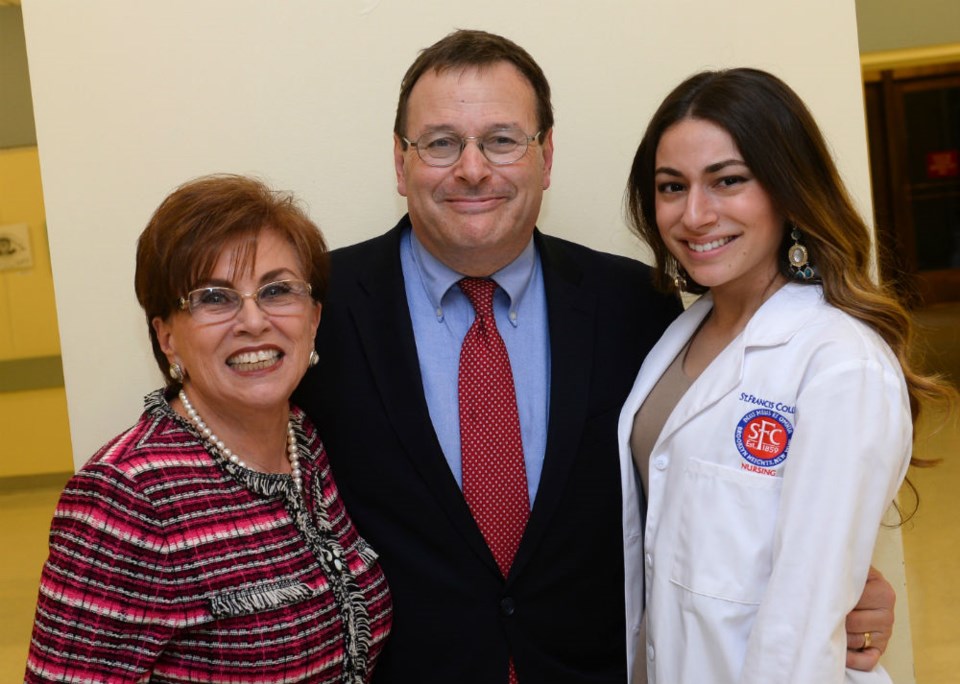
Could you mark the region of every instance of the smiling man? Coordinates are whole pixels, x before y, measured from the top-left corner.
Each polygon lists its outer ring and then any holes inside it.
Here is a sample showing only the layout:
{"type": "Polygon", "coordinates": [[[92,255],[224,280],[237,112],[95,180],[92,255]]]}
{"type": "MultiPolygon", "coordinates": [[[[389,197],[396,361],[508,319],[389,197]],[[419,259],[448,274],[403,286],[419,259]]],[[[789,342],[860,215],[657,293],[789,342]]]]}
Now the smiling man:
{"type": "Polygon", "coordinates": [[[374,673],[374,681],[393,684],[622,683],[627,682],[620,479],[616,433],[618,415],[645,354],[680,310],[677,300],[652,290],[647,266],[539,233],[536,223],[553,164],[553,119],[548,81],[528,53],[509,40],[483,31],[456,31],[422,52],[403,78],[394,130],[394,157],[399,193],[407,198],[408,215],[383,236],[332,253],[332,275],[317,342],[321,364],[305,378],[295,399],[318,422],[342,496],[356,524],[377,550],[394,597],[394,623],[390,641],[374,673]]]}
{"type": "Polygon", "coordinates": [[[416,82],[409,98],[403,130],[395,136],[394,156],[400,194],[406,197],[413,232],[422,247],[445,265],[463,275],[485,277],[495,273],[515,259],[531,241],[544,192],[549,186],[553,155],[552,128],[543,131],[536,115],[536,97],[528,81],[512,63],[502,61],[488,66],[425,72],[416,82]],[[472,132],[471,142],[463,141],[467,131],[472,132]]]}

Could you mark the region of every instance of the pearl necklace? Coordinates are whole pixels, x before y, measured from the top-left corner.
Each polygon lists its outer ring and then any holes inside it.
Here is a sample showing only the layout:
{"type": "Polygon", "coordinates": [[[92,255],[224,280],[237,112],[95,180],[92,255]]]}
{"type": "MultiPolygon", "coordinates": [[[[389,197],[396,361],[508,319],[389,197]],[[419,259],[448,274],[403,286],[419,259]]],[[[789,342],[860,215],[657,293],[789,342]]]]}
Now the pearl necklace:
{"type": "MultiPolygon", "coordinates": [[[[231,451],[212,431],[202,419],[187,397],[185,391],[181,389],[178,395],[190,420],[208,443],[215,448],[232,463],[247,469],[252,469],[239,456],[231,451]]],[[[299,464],[299,455],[296,437],[292,421],[288,419],[287,426],[287,457],[291,467],[291,477],[297,490],[302,490],[302,475],[299,464]]]]}

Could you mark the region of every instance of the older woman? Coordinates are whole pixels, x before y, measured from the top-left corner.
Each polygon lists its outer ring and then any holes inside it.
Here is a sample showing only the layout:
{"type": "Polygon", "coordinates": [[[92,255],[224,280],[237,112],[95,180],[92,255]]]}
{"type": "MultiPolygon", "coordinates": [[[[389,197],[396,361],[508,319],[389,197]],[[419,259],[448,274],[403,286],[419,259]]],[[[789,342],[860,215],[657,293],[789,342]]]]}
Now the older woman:
{"type": "Polygon", "coordinates": [[[341,503],[320,438],[302,412],[289,404],[289,396],[316,357],[312,349],[327,278],[325,244],[318,230],[291,198],[243,176],[213,176],[186,183],[164,200],[141,235],[137,249],[136,291],[147,320],[155,356],[168,384],[148,395],[140,421],[105,445],[68,483],[54,515],[25,678],[26,682],[367,682],[389,630],[391,614],[389,591],[373,551],[358,534],[341,503]]]}

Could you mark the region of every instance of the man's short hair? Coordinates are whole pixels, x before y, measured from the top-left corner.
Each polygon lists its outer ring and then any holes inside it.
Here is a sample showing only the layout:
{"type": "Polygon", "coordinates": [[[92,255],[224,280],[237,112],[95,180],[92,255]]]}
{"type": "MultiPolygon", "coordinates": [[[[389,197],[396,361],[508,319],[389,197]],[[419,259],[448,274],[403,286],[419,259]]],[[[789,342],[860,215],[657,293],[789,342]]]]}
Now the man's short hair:
{"type": "Polygon", "coordinates": [[[541,138],[554,124],[549,84],[542,70],[529,53],[515,43],[504,37],[483,31],[462,29],[453,32],[421,52],[407,71],[402,80],[393,132],[402,138],[406,136],[407,110],[410,95],[417,81],[430,69],[439,74],[447,70],[474,67],[479,69],[501,62],[512,64],[530,82],[536,96],[538,126],[541,138]]]}

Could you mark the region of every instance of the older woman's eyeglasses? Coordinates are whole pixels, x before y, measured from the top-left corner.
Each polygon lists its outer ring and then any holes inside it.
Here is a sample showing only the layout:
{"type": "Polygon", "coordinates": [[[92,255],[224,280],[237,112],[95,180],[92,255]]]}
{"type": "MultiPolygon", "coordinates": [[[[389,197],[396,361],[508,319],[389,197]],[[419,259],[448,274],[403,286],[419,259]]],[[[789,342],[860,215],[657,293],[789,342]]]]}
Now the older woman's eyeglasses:
{"type": "Polygon", "coordinates": [[[274,316],[290,316],[302,313],[312,290],[310,283],[297,279],[286,279],[265,284],[252,293],[242,293],[229,287],[207,287],[194,290],[178,300],[180,310],[189,310],[192,316],[204,322],[223,322],[234,318],[242,308],[244,298],[252,298],[264,313],[274,316]]]}
{"type": "Polygon", "coordinates": [[[460,136],[451,131],[441,130],[427,132],[415,141],[402,137],[404,142],[415,148],[420,158],[428,165],[436,167],[450,167],[458,161],[468,141],[474,141],[487,160],[496,165],[508,165],[516,162],[523,157],[530,143],[538,138],[540,131],[530,137],[518,127],[509,127],[491,131],[481,136],[460,136]]]}

